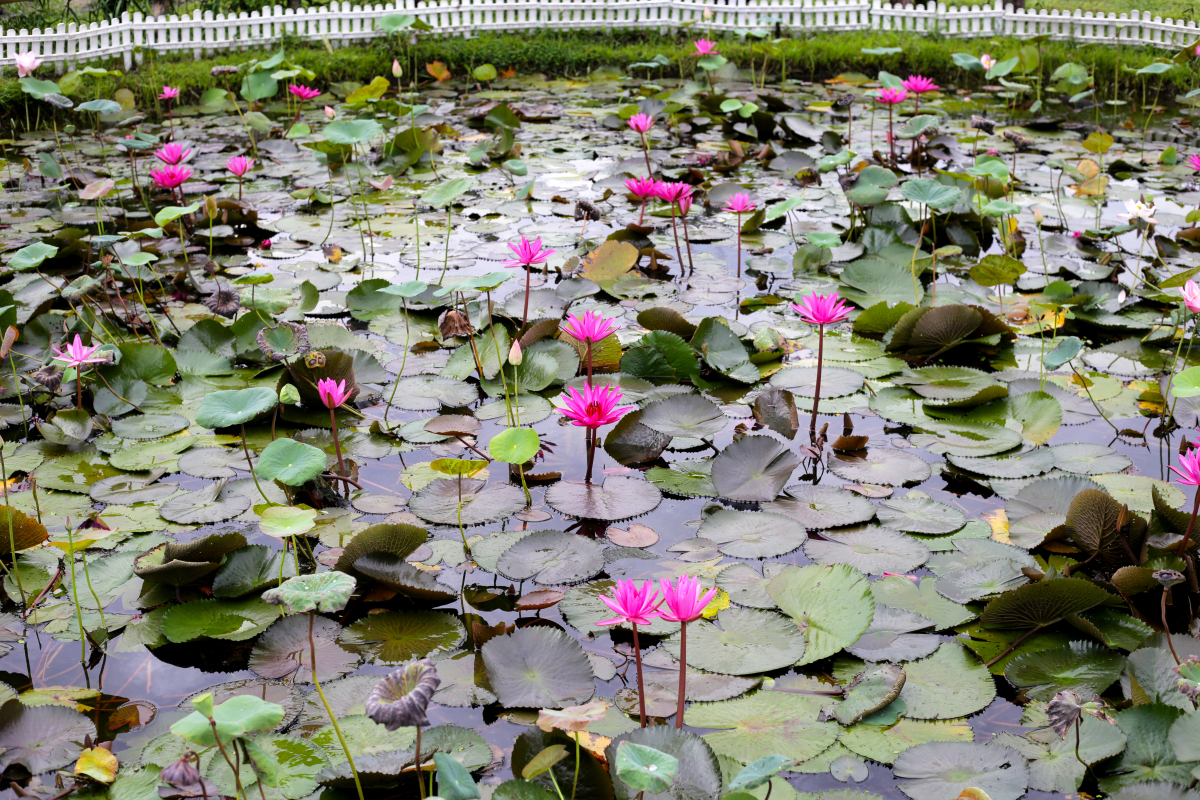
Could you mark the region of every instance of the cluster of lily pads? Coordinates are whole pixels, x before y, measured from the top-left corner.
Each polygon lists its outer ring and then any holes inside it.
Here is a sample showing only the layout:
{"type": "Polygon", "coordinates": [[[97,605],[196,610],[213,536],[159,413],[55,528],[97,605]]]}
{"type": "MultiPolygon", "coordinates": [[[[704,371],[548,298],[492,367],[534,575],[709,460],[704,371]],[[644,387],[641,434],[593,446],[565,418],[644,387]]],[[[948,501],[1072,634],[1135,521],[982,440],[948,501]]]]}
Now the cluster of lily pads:
{"type": "MultiPolygon", "coordinates": [[[[83,99],[94,67],[42,81],[26,58],[22,86],[55,123],[12,139],[3,192],[0,400],[5,671],[0,674],[0,768],[32,797],[222,797],[294,800],[436,795],[451,800],[612,800],[646,793],[684,800],[866,800],[894,786],[911,800],[1018,799],[1031,791],[1195,800],[1200,770],[1200,588],[1196,572],[1200,453],[1188,440],[1200,420],[1200,350],[1192,352],[1200,304],[1199,166],[1156,99],[1137,116],[1080,64],[1043,76],[1036,38],[1011,55],[957,57],[961,88],[917,76],[847,74],[820,86],[741,70],[700,39],[686,80],[653,82],[642,63],[580,81],[475,70],[467,81],[432,63],[419,87],[406,54],[370,83],[329,84],[283,55],[218,70],[200,99],[163,86],[168,118],[149,122],[128,97],[83,99]]],[[[1165,77],[1189,51],[1142,69],[1165,77]]],[[[406,35],[418,24],[398,15],[387,24],[406,35]]]]}

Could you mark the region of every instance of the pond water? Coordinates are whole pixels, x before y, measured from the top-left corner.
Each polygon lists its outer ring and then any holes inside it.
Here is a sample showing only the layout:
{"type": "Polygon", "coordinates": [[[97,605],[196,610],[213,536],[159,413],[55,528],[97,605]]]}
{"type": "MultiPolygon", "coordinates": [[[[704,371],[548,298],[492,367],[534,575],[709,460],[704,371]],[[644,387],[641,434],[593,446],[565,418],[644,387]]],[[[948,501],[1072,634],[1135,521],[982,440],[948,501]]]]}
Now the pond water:
{"type": "Polygon", "coordinates": [[[0,762],[34,794],[56,795],[54,769],[75,770],[84,734],[111,744],[120,772],[78,781],[79,797],[159,797],[158,773],[191,749],[222,794],[238,791],[217,749],[175,734],[199,693],[256,696],[284,710],[253,738],[277,761],[278,782],[240,770],[247,798],[355,798],[342,732],[370,797],[416,797],[412,726],[388,733],[364,714],[370,689],[394,668],[428,656],[442,680],[427,709],[426,750],[447,753],[474,774],[485,797],[556,798],[549,772],[524,783],[521,770],[547,745],[570,744],[552,771],[567,794],[577,762],[568,737],[537,728],[538,709],[611,703],[586,729],[577,797],[601,800],[637,794],[612,762],[621,741],[645,742],[679,758],[672,797],[717,799],[731,789],[744,765],[777,753],[788,759],[776,778],[746,791],[757,798],[953,800],[974,785],[994,799],[1100,794],[1124,798],[1195,798],[1200,717],[1175,664],[1200,657],[1190,489],[1171,470],[1200,416],[1200,351],[1180,288],[1200,268],[1188,110],[1066,101],[1091,78],[1048,79],[1038,99],[980,77],[889,106],[875,99],[896,77],[762,85],[726,64],[694,82],[651,82],[600,72],[589,82],[526,77],[441,84],[413,93],[306,80],[284,58],[250,75],[285,71],[256,109],[219,91],[154,123],[102,104],[75,113],[77,129],[18,131],[9,142],[0,235],[8,264],[0,322],[19,332],[3,379],[7,500],[21,552],[5,577],[0,762]],[[685,733],[675,732],[680,625],[657,619],[639,632],[651,729],[641,732],[630,627],[598,627],[615,580],[673,579],[683,574],[719,592],[688,630],[685,733]],[[593,384],[619,388],[631,414],[601,428],[591,464],[585,435],[549,402],[586,384],[588,350],[558,324],[589,311],[618,326],[592,349],[593,384]],[[297,570],[351,574],[356,595],[315,617],[316,674],[342,729],[335,732],[313,684],[306,618],[259,598],[297,570]],[[658,198],[641,207],[626,187],[650,162],[656,176],[694,189],[685,227],[658,198]],[[43,366],[78,333],[110,363],[47,376],[43,366]],[[792,303],[838,290],[850,317],[819,327],[802,321],[792,303]],[[188,176],[179,189],[150,188],[166,140],[181,144],[188,176]],[[332,429],[314,384],[330,376],[358,387],[332,429]],[[529,269],[505,267],[523,236],[552,252],[529,269]],[[653,116],[647,151],[627,122],[636,112],[653,116]],[[288,75],[325,91],[298,107],[288,75]],[[1068,717],[1063,737],[1048,726],[1050,701],[1068,717]],[[227,159],[255,158],[240,185],[227,159]],[[742,192],[751,210],[723,211],[742,192]]]}

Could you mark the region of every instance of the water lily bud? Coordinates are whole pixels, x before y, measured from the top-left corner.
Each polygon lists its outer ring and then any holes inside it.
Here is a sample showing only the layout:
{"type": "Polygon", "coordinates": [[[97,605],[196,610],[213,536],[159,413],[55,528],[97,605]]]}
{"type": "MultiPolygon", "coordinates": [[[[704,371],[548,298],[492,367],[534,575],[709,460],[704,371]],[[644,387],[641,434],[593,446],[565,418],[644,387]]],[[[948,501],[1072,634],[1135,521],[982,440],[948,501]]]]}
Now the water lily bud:
{"type": "Polygon", "coordinates": [[[212,718],[214,706],[213,701],[213,697],[210,692],[206,692],[193,698],[191,702],[198,712],[210,719],[212,718]]]}
{"type": "Polygon", "coordinates": [[[64,126],[63,130],[65,134],[69,135],[73,135],[76,131],[76,126],[69,124],[64,126]]]}
{"type": "Polygon", "coordinates": [[[1040,209],[1034,208],[1034,219],[1036,224],[1041,225],[1044,219],[1044,217],[1040,209]]]}
{"type": "Polygon", "coordinates": [[[327,118],[332,120],[337,115],[334,109],[327,105],[324,108],[324,112],[327,118]]]}
{"type": "Polygon", "coordinates": [[[508,361],[515,366],[521,364],[523,359],[522,349],[521,349],[519,341],[514,341],[509,353],[508,361]]]}
{"type": "Polygon", "coordinates": [[[398,60],[399,59],[394,59],[392,67],[392,73],[394,77],[399,78],[403,75],[403,70],[398,60]]]}
{"type": "Polygon", "coordinates": [[[290,384],[286,384],[279,392],[279,402],[283,405],[297,405],[302,401],[298,391],[294,385],[290,384]]]}

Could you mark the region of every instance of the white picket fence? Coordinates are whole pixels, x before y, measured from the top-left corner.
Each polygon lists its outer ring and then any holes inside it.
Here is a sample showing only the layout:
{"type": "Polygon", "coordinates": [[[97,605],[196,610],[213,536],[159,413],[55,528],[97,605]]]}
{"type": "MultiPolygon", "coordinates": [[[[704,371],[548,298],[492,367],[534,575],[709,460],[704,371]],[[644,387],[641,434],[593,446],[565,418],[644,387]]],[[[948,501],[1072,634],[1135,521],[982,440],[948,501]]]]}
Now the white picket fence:
{"type": "Polygon", "coordinates": [[[118,20],[87,24],[59,24],[55,29],[6,30],[1,39],[0,71],[14,67],[16,54],[34,50],[59,73],[87,62],[122,60],[127,71],[147,53],[190,52],[195,59],[216,53],[275,44],[286,34],[336,47],[388,34],[379,23],[388,14],[409,14],[432,25],[435,34],[470,35],[486,31],[524,32],[539,29],[652,29],[666,32],[690,23],[697,34],[780,28],[784,32],[828,32],[874,30],[938,33],[949,37],[977,38],[1007,35],[1023,37],[1045,34],[1062,41],[1116,43],[1175,49],[1200,41],[1197,23],[1144,16],[1136,10],[1126,14],[1017,10],[997,0],[990,6],[950,6],[932,1],[923,6],[846,0],[487,0],[397,0],[386,5],[357,5],[337,1],[326,7],[294,10],[277,6],[229,16],[196,10],[192,15],[149,17],[127,12],[118,20]]]}

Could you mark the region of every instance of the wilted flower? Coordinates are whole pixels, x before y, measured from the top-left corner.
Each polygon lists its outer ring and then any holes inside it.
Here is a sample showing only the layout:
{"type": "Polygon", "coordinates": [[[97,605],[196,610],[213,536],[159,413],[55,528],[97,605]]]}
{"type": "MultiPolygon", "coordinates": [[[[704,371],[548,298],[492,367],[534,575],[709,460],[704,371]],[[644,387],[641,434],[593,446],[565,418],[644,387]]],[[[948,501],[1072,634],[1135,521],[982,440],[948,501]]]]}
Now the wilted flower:
{"type": "Polygon", "coordinates": [[[193,751],[187,750],[180,759],[164,768],[159,775],[160,780],[175,787],[190,786],[197,784],[201,778],[200,772],[191,762],[197,757],[193,751]]]}
{"type": "MultiPolygon", "coordinates": [[[[201,303],[215,314],[228,318],[233,318],[240,307],[240,296],[233,288],[218,287],[212,294],[202,299],[201,303]]],[[[265,328],[258,334],[261,336],[265,328]]]]}
{"type": "Polygon", "coordinates": [[[366,702],[365,708],[367,715],[378,724],[384,725],[388,731],[394,731],[401,727],[412,727],[428,725],[429,721],[426,713],[430,700],[440,684],[440,679],[432,662],[428,659],[421,659],[390,673],[373,688],[366,702]]]}
{"type": "Polygon", "coordinates": [[[597,221],[601,219],[601,213],[590,201],[580,199],[576,201],[574,212],[574,217],[575,221],[580,221],[584,220],[597,221]]]}
{"type": "Polygon", "coordinates": [[[1019,150],[1031,147],[1035,143],[1033,139],[1010,129],[1002,131],[1002,137],[1010,142],[1019,150]]]}
{"type": "Polygon", "coordinates": [[[549,732],[555,729],[570,731],[582,731],[591,723],[603,719],[609,707],[609,703],[602,701],[596,701],[580,706],[570,706],[559,709],[540,709],[537,723],[538,727],[545,732],[549,732]]]}
{"type": "Polygon", "coordinates": [[[835,106],[841,108],[846,108],[851,106],[856,100],[856,96],[852,93],[843,93],[837,97],[834,103],[835,106]]]}
{"type": "Polygon", "coordinates": [[[981,131],[989,135],[994,133],[996,124],[994,121],[978,115],[973,115],[970,120],[970,128],[981,131]]]}
{"type": "Polygon", "coordinates": [[[64,376],[54,364],[48,364],[30,375],[31,379],[48,390],[49,392],[54,393],[60,388],[64,376]]]}

